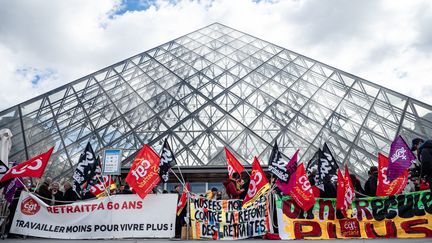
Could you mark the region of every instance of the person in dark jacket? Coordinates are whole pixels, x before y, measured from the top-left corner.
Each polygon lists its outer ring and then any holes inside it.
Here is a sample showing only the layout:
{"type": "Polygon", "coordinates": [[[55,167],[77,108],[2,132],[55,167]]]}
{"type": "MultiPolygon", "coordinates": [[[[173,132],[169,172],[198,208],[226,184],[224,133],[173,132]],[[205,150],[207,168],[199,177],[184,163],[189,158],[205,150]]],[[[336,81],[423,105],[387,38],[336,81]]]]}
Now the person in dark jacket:
{"type": "Polygon", "coordinates": [[[250,182],[248,174],[245,172],[243,172],[242,175],[243,182],[241,186],[241,189],[243,189],[243,192],[241,192],[240,197],[240,199],[244,199],[246,196],[249,186],[250,182]]]}
{"type": "Polygon", "coordinates": [[[328,176],[324,179],[323,185],[324,183],[324,191],[321,191],[320,196],[322,198],[336,198],[337,194],[337,189],[336,185],[337,179],[335,181],[332,177],[328,176]]]}
{"type": "Polygon", "coordinates": [[[71,183],[69,181],[65,181],[63,185],[64,189],[64,193],[63,200],[65,204],[75,202],[78,198],[77,192],[73,191],[71,183]]]}
{"type": "Polygon", "coordinates": [[[418,159],[418,151],[420,147],[424,142],[424,140],[420,138],[416,138],[412,140],[412,143],[411,150],[417,157],[418,159]]]}
{"type": "MultiPolygon", "coordinates": [[[[127,185],[121,185],[118,191],[117,190],[117,194],[133,194],[131,190],[130,189],[129,185],[125,184],[127,185]]],[[[168,191],[167,192],[168,194],[168,191]]]]}
{"type": "Polygon", "coordinates": [[[432,140],[428,140],[425,142],[419,147],[418,152],[418,158],[421,163],[421,170],[422,176],[431,175],[432,175],[432,140]]]}
{"type": "Polygon", "coordinates": [[[369,177],[364,186],[365,194],[372,197],[376,196],[377,185],[378,179],[378,168],[375,166],[371,166],[368,173],[369,175],[369,177]]]}
{"type": "Polygon", "coordinates": [[[240,178],[239,174],[235,172],[234,172],[231,178],[229,178],[224,182],[223,183],[224,186],[228,195],[229,199],[238,199],[240,198],[240,194],[244,191],[243,187],[242,189],[238,189],[237,186],[237,182],[240,178]]]}
{"type": "Polygon", "coordinates": [[[51,199],[52,195],[50,189],[51,180],[48,177],[39,187],[36,192],[36,194],[40,196],[41,200],[45,202],[48,205],[52,204],[51,203],[51,199]]]}
{"type": "Polygon", "coordinates": [[[175,185],[175,188],[174,186],[173,190],[170,191],[170,193],[174,193],[180,195],[181,195],[180,185],[175,185]]]}
{"type": "Polygon", "coordinates": [[[418,158],[420,162],[420,166],[421,176],[423,178],[425,178],[426,182],[429,183],[431,192],[432,192],[432,140],[428,140],[422,144],[418,149],[418,158]]]}
{"type": "Polygon", "coordinates": [[[355,192],[356,197],[359,198],[364,197],[366,194],[362,186],[360,180],[355,176],[357,175],[351,174],[350,176],[355,192]]]}
{"type": "Polygon", "coordinates": [[[13,200],[9,205],[9,213],[6,220],[5,233],[6,233],[8,238],[13,238],[17,236],[17,235],[10,233],[10,229],[12,225],[14,216],[16,211],[21,193],[24,189],[24,187],[21,187],[16,190],[14,195],[13,200]]]}
{"type": "Polygon", "coordinates": [[[50,191],[51,193],[51,199],[50,204],[51,206],[55,205],[59,205],[62,203],[63,199],[63,193],[64,192],[60,191],[60,184],[57,182],[53,182],[51,185],[50,191]]]}

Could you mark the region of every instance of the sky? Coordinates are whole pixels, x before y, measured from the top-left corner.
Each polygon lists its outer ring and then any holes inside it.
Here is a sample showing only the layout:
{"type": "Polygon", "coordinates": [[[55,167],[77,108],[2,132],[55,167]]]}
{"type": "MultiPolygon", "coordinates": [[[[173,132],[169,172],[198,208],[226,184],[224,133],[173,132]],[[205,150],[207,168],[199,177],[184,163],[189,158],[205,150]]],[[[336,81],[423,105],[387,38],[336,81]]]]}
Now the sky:
{"type": "Polygon", "coordinates": [[[29,0],[0,0],[0,111],[110,65],[212,23],[218,22],[312,58],[365,79],[412,97],[428,104],[432,104],[432,12],[432,1],[388,0],[363,0],[355,1],[333,0],[282,0],[278,1],[224,0],[177,1],[173,0],[138,0],[132,1],[110,0],[75,0],[71,1],[29,0]]]}

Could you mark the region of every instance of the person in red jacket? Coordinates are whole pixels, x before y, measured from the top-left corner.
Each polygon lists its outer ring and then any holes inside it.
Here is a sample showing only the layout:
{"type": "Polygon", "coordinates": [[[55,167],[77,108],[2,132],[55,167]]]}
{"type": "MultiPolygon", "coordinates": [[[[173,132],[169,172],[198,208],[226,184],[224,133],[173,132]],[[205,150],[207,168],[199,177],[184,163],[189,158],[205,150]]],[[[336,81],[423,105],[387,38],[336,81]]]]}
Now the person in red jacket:
{"type": "Polygon", "coordinates": [[[240,198],[240,194],[244,191],[243,187],[242,189],[238,189],[237,185],[237,181],[240,180],[240,177],[238,173],[234,172],[231,178],[228,178],[223,184],[226,190],[226,192],[229,197],[229,199],[238,199],[240,198]]]}

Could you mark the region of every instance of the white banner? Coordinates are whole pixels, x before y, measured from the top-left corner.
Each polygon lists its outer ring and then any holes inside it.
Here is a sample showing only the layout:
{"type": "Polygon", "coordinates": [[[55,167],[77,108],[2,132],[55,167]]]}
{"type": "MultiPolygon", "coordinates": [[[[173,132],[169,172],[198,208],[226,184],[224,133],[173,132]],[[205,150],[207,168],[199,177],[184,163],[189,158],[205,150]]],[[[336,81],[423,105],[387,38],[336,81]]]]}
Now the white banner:
{"type": "Polygon", "coordinates": [[[11,233],[47,238],[70,239],[95,239],[118,238],[169,238],[174,237],[175,231],[176,208],[178,195],[174,194],[150,194],[143,200],[134,194],[128,195],[116,195],[109,197],[70,204],[54,206],[48,206],[42,201],[34,195],[23,191],[20,197],[15,215],[12,224],[11,233]]]}

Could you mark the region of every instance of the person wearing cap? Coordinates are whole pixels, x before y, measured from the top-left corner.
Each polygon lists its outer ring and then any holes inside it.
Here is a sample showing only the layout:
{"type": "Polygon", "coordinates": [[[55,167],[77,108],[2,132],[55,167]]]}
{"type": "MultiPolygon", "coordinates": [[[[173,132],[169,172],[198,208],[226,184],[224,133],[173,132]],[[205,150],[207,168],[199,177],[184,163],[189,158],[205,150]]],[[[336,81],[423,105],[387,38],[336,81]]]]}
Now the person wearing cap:
{"type": "Polygon", "coordinates": [[[365,194],[372,197],[376,196],[377,185],[378,179],[378,168],[375,166],[371,166],[368,173],[369,177],[364,186],[365,194]]]}

